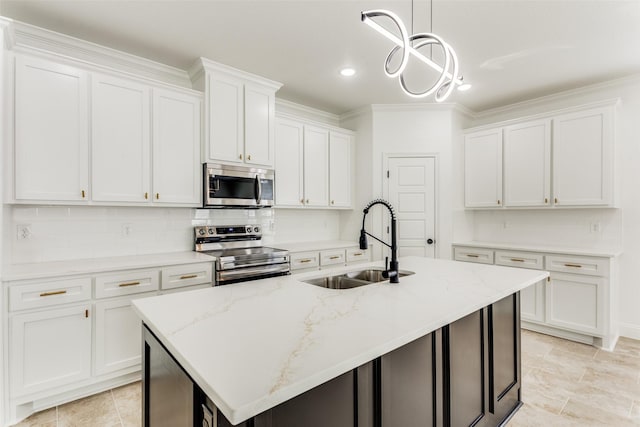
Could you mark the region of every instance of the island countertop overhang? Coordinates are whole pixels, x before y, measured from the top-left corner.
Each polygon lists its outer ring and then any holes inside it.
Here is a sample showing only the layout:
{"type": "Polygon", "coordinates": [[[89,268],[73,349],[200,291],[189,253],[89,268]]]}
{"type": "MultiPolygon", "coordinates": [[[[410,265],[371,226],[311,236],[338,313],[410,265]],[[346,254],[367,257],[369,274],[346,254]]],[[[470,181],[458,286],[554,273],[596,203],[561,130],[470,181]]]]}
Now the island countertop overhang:
{"type": "MultiPolygon", "coordinates": [[[[300,280],[355,270],[354,266],[344,268],[262,280],[134,301],[134,308],[149,328],[230,421],[236,423],[247,419],[452,322],[546,278],[548,272],[412,257],[400,258],[401,269],[415,271],[415,275],[403,277],[399,284],[380,283],[347,290],[330,290],[307,284],[300,280]]],[[[379,261],[359,266],[380,266],[379,261]]]]}

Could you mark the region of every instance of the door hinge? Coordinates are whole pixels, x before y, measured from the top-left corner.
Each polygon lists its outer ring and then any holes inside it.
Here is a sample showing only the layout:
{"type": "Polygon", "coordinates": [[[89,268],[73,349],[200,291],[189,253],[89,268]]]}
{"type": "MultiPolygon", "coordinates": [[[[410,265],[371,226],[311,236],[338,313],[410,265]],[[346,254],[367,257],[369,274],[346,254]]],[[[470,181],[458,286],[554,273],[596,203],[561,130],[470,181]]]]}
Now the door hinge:
{"type": "Polygon", "coordinates": [[[390,171],[388,170],[387,169],[386,174],[387,178],[390,178],[390,171]]]}

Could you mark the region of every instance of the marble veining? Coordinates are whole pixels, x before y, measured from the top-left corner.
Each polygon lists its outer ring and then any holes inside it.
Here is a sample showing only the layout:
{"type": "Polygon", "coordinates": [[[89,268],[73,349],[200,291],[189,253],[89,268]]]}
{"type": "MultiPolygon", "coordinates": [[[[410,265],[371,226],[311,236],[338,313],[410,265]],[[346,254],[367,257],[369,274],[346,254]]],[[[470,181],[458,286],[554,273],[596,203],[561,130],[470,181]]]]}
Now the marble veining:
{"type": "MultiPolygon", "coordinates": [[[[498,300],[546,278],[548,273],[542,271],[412,257],[400,258],[400,268],[417,273],[401,278],[399,284],[379,283],[346,290],[326,289],[304,283],[305,279],[327,276],[326,270],[141,299],[133,302],[134,308],[148,326],[231,422],[238,423],[245,420],[498,300]]],[[[329,275],[383,264],[367,263],[330,270],[329,275]]]]}

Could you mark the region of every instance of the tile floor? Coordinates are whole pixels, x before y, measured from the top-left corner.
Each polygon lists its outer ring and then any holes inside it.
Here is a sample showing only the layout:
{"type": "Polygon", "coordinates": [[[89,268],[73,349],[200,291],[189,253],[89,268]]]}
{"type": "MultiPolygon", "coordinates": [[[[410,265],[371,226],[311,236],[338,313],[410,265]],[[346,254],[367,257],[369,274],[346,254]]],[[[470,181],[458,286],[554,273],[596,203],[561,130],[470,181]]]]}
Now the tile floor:
{"type": "MultiPolygon", "coordinates": [[[[509,427],[543,426],[547,427],[568,426],[640,426],[640,342],[624,338],[619,341],[614,352],[606,352],[593,347],[523,330],[522,335],[522,362],[523,384],[522,397],[524,404],[509,423],[509,427]]],[[[15,427],[68,427],[72,426],[111,427],[140,426],[140,383],[138,382],[35,414],[15,427]]]]}

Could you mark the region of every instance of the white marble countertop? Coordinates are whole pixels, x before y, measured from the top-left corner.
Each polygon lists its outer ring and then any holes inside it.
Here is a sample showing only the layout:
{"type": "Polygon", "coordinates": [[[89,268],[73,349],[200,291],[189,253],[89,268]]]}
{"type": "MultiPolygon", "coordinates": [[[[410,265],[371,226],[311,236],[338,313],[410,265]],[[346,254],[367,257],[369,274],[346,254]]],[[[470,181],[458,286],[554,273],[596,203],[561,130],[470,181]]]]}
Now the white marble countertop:
{"type": "Polygon", "coordinates": [[[10,281],[62,276],[99,273],[111,271],[159,267],[202,262],[214,262],[214,257],[192,251],[189,252],[161,253],[157,254],[110,257],[51,262],[16,264],[4,266],[2,273],[2,281],[10,281]]]}
{"type": "MultiPolygon", "coordinates": [[[[135,300],[133,306],[138,314],[193,379],[232,423],[239,423],[494,302],[546,278],[549,273],[542,271],[405,256],[399,260],[400,269],[414,271],[414,275],[402,277],[399,284],[378,283],[347,290],[326,289],[301,282],[306,279],[326,276],[327,272],[313,272],[135,300]]],[[[331,270],[331,275],[354,270],[354,265],[331,270]]],[[[371,262],[357,267],[382,266],[382,262],[371,262]]]]}
{"type": "Polygon", "coordinates": [[[299,242],[275,242],[269,245],[278,248],[287,250],[293,253],[297,252],[318,251],[329,249],[338,249],[354,247],[358,247],[358,242],[352,241],[329,240],[327,241],[299,242]]]}
{"type": "Polygon", "coordinates": [[[504,250],[513,250],[562,254],[604,257],[615,257],[622,255],[622,249],[618,248],[610,248],[606,247],[600,248],[582,248],[555,246],[519,244],[515,243],[499,243],[479,241],[462,241],[452,243],[452,246],[462,246],[482,248],[488,248],[504,250]]]}

